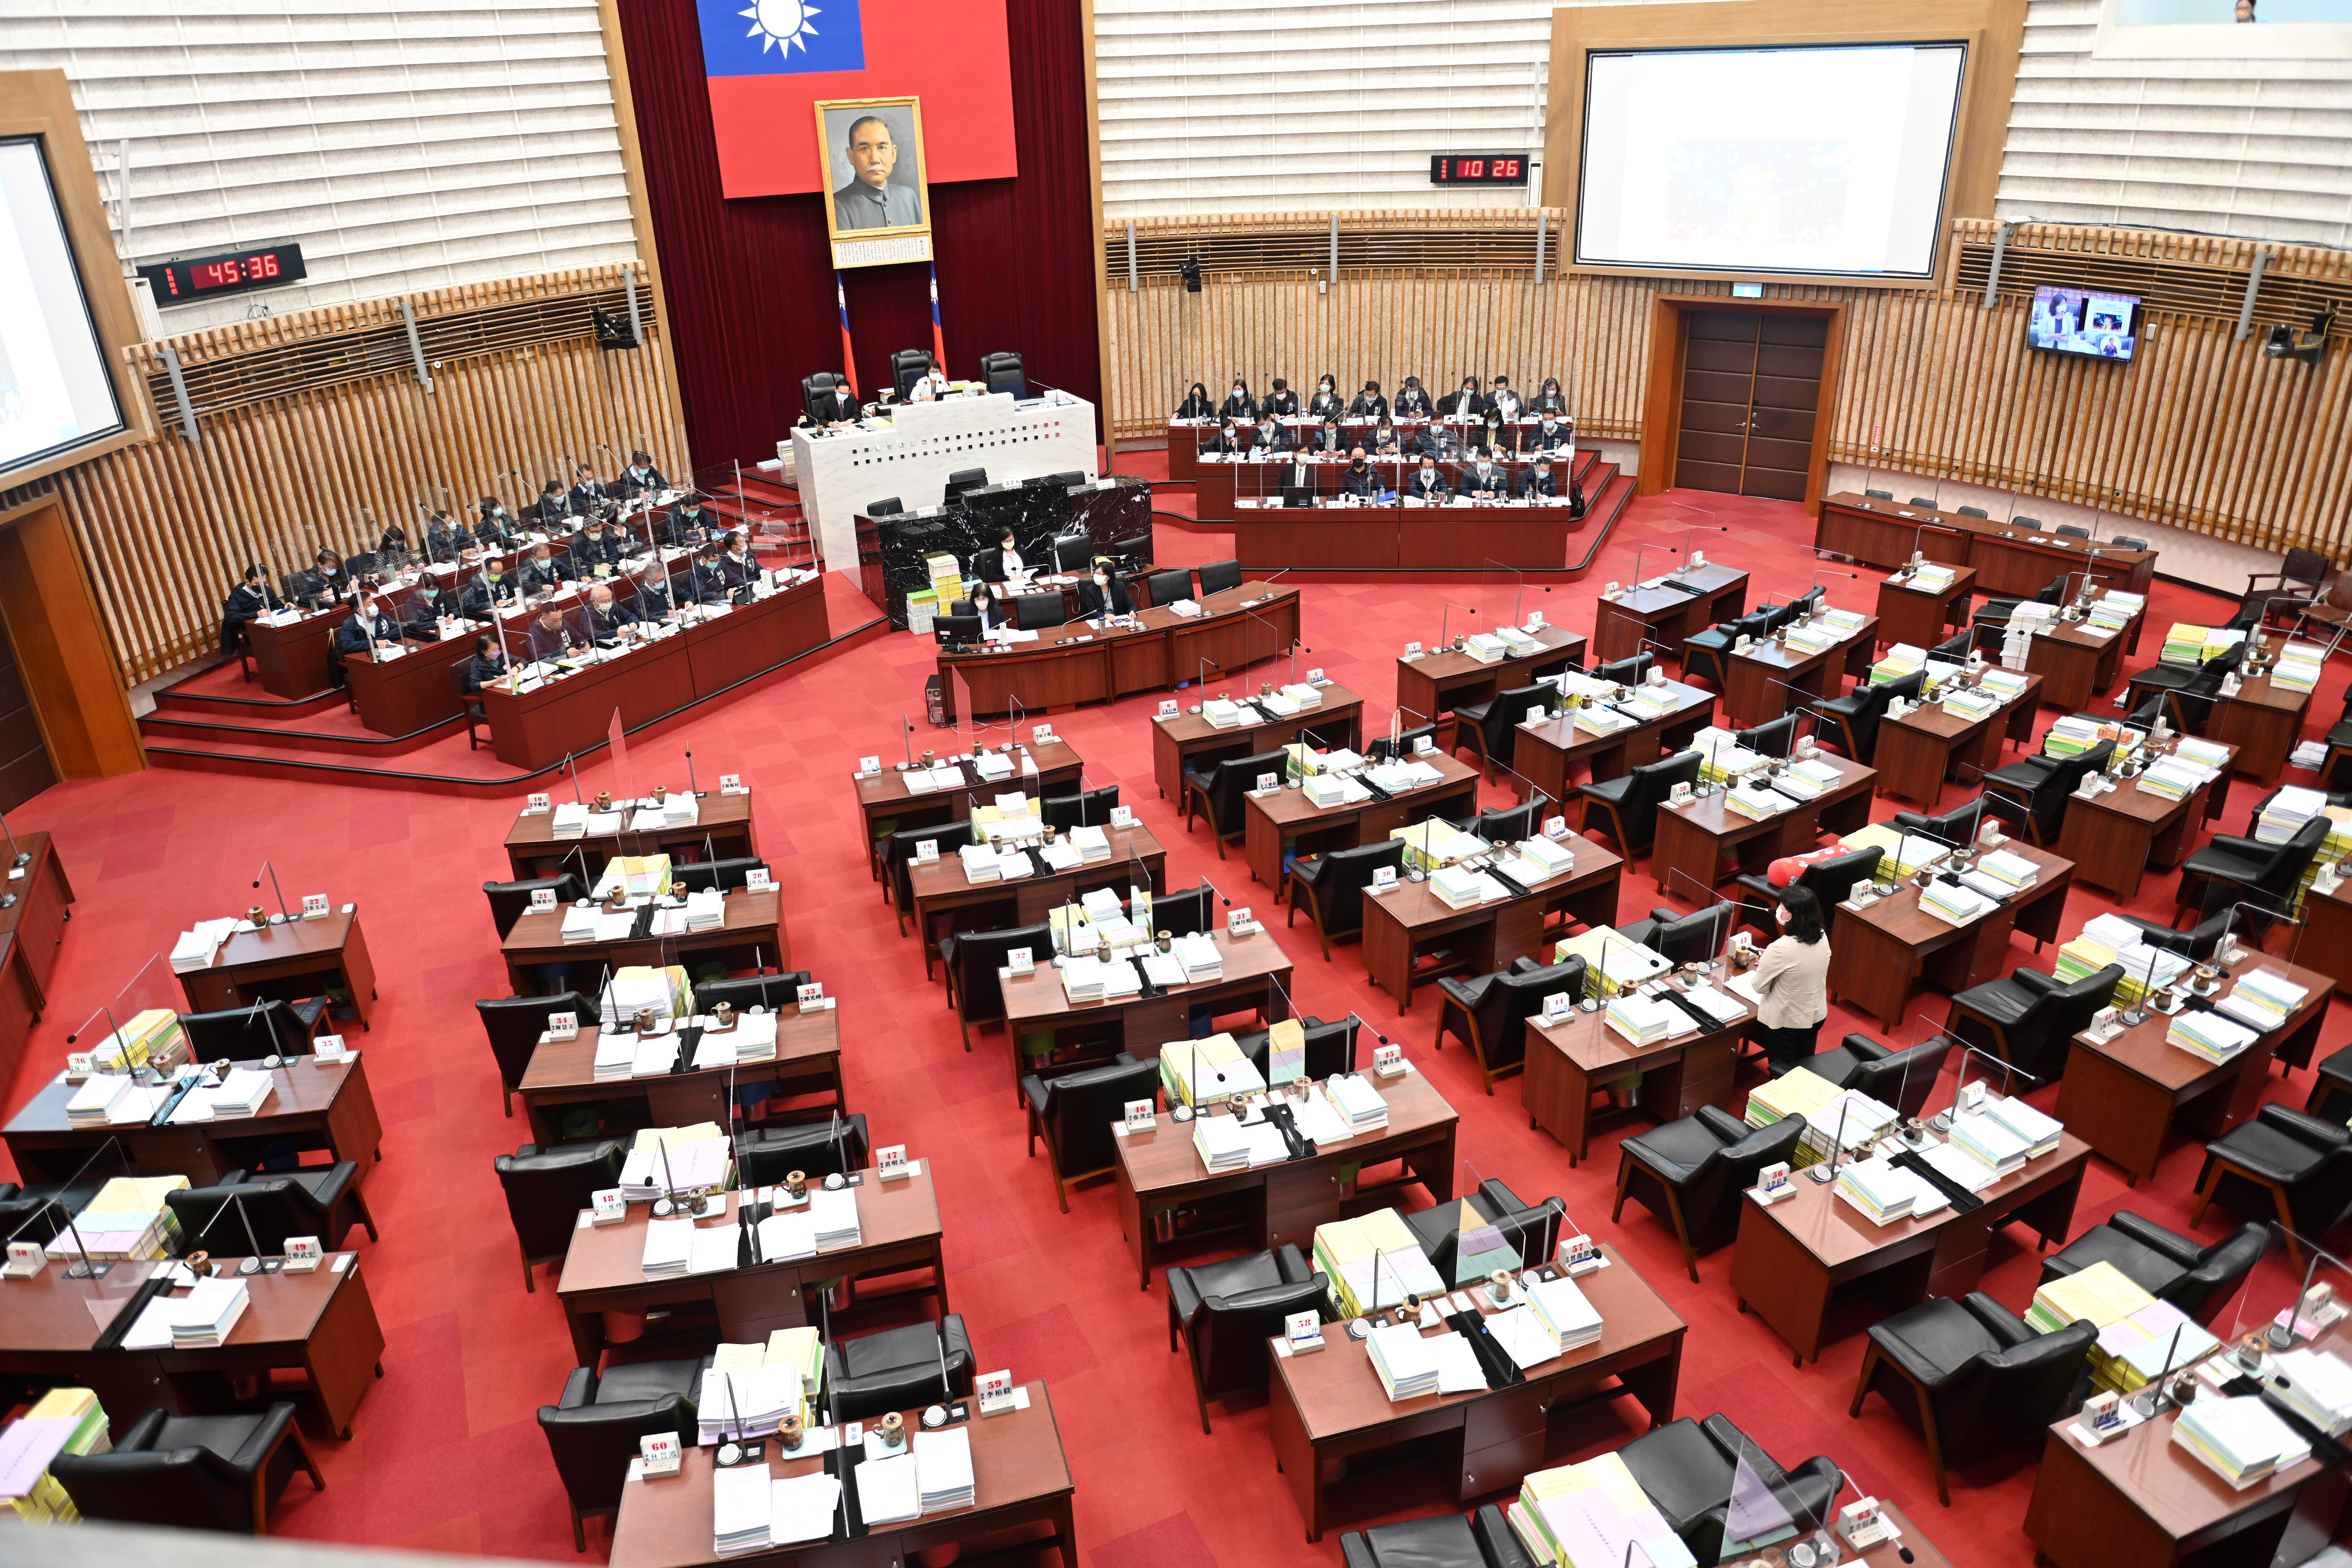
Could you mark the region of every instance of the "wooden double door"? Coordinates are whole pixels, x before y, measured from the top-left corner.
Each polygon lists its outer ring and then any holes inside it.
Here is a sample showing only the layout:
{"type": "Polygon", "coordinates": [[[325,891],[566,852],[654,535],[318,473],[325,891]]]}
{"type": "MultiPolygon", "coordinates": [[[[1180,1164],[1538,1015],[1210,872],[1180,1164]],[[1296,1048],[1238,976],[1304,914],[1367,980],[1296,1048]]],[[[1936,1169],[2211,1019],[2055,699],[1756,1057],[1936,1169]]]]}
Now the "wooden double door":
{"type": "Polygon", "coordinates": [[[1804,500],[1811,468],[1830,321],[1824,316],[1705,310],[1685,311],[1686,338],[1674,483],[1677,487],[1792,500],[1804,500]]]}

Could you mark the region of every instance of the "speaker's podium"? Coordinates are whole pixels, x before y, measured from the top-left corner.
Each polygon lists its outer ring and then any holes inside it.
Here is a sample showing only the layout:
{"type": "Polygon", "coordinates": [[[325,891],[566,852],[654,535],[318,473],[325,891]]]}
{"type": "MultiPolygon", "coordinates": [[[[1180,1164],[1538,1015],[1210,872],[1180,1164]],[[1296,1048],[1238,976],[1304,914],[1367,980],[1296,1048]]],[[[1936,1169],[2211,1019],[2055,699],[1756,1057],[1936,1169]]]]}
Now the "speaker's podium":
{"type": "Polygon", "coordinates": [[[795,427],[778,453],[792,459],[803,510],[832,571],[855,571],[859,555],[856,518],[873,502],[895,496],[908,512],[941,502],[949,477],[964,469],[984,469],[992,484],[1075,471],[1094,479],[1097,469],[1095,405],[1063,393],[1017,402],[1009,393],[902,405],[868,425],[831,431],[795,427]]]}

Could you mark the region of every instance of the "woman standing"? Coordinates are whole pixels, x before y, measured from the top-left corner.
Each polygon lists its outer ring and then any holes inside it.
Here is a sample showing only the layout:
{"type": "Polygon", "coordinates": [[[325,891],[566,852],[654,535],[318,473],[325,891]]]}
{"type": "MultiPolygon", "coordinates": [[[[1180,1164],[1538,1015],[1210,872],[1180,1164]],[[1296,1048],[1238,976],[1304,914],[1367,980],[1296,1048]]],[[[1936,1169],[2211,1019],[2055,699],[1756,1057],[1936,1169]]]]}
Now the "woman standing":
{"type": "Polygon", "coordinates": [[[1781,933],[1765,948],[1751,981],[1763,1000],[1748,1036],[1765,1048],[1774,1078],[1801,1064],[1814,1053],[1819,1029],[1827,1017],[1826,978],[1831,958],[1821,906],[1814,893],[1800,885],[1782,889],[1776,917],[1781,933]]]}

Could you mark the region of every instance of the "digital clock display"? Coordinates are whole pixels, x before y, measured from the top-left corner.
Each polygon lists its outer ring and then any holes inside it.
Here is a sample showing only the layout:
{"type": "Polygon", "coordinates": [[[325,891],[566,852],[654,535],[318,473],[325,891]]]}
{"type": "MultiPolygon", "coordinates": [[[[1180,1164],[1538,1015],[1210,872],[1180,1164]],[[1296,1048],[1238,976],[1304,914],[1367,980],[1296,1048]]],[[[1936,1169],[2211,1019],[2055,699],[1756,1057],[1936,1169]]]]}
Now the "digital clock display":
{"type": "Polygon", "coordinates": [[[155,303],[160,307],[276,286],[301,279],[308,275],[299,245],[292,244],[173,261],[138,268],[141,276],[148,280],[155,303]]]}
{"type": "Polygon", "coordinates": [[[1430,178],[1433,184],[1462,184],[1506,186],[1526,186],[1529,182],[1529,162],[1525,153],[1458,155],[1432,155],[1430,178]]]}

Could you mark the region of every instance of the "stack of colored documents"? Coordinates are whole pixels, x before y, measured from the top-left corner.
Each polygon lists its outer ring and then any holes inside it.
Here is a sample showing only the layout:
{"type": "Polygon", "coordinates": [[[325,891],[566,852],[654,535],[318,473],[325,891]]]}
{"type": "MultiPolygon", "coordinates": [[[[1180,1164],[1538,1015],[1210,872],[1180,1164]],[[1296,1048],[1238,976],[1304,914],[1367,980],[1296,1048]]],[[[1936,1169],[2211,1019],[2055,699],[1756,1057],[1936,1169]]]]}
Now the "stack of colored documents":
{"type": "Polygon", "coordinates": [[[2309,1456],[2310,1448],[2258,1395],[2217,1399],[2202,1399],[2180,1411],[2171,1427],[2171,1440],[2242,1490],[2257,1483],[2277,1469],[2290,1467],[2309,1456]]]}

